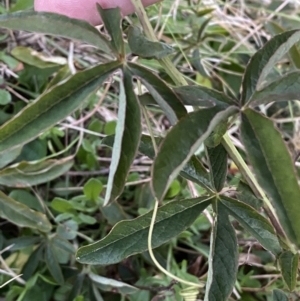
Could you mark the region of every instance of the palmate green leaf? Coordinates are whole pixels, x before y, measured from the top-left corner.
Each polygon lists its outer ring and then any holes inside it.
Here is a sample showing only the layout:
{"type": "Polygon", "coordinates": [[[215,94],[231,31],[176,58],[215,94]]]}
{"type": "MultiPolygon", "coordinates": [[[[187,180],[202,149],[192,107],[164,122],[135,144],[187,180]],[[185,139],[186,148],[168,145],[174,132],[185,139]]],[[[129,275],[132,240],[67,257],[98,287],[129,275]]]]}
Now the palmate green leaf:
{"type": "Polygon", "coordinates": [[[267,86],[260,90],[256,91],[253,95],[251,103],[252,106],[257,106],[268,102],[279,101],[284,101],[300,99],[300,71],[295,71],[284,76],[276,80],[267,86]]]}
{"type": "Polygon", "coordinates": [[[282,253],[279,258],[279,262],[281,270],[282,276],[284,280],[290,291],[292,291],[295,289],[297,280],[298,272],[299,254],[295,254],[288,250],[282,253]]]}
{"type": "Polygon", "coordinates": [[[88,275],[89,277],[96,285],[98,287],[103,291],[112,291],[117,292],[121,294],[131,294],[135,293],[139,291],[139,289],[133,286],[127,284],[123,282],[97,275],[91,272],[88,275]]]}
{"type": "Polygon", "coordinates": [[[204,86],[198,85],[190,85],[186,86],[175,87],[174,90],[182,102],[186,105],[206,107],[211,107],[218,104],[219,106],[223,104],[225,109],[229,105],[234,105],[236,102],[224,94],[216,90],[211,89],[204,86]]]}
{"type": "Polygon", "coordinates": [[[119,7],[110,9],[102,9],[102,8],[97,2],[97,8],[100,15],[107,31],[111,38],[111,42],[110,40],[111,47],[117,56],[117,57],[122,56],[120,57],[124,57],[125,53],[124,47],[123,36],[121,28],[121,11],[119,7]]]}
{"type": "Polygon", "coordinates": [[[172,125],[176,124],[177,121],[187,114],[187,112],[184,106],[178,97],[170,87],[161,79],[146,68],[133,63],[128,63],[128,66],[134,76],[141,80],[141,82],[145,85],[149,92],[164,112],[167,117],[172,125]]]}
{"type": "Polygon", "coordinates": [[[142,130],[141,123],[141,110],[136,96],[133,90],[132,78],[130,73],[125,69],[123,83],[120,84],[120,98],[119,105],[118,120],[112,154],[112,158],[106,192],[104,206],[113,201],[122,193],[130,167],[135,157],[138,148],[142,130]]]}
{"type": "Polygon", "coordinates": [[[98,48],[106,53],[110,54],[111,52],[108,41],[91,25],[87,22],[80,20],[70,18],[66,16],[52,13],[29,11],[24,11],[8,14],[0,15],[0,27],[16,30],[22,30],[60,36],[85,42],[98,48]]]}
{"type": "Polygon", "coordinates": [[[174,52],[174,48],[169,45],[165,43],[159,42],[155,42],[151,41],[144,36],[141,29],[135,26],[131,26],[129,29],[128,34],[128,40],[129,46],[133,54],[148,59],[161,59],[173,53],[174,52]]]}
{"type": "MultiPolygon", "coordinates": [[[[92,264],[107,265],[117,263],[132,255],[146,251],[148,248],[147,241],[152,211],[133,220],[122,221],[115,225],[111,231],[106,237],[99,241],[90,245],[79,248],[76,255],[77,261],[84,264],[92,264]]],[[[153,249],[168,241],[179,234],[192,224],[202,211],[210,204],[211,198],[207,197],[201,197],[199,198],[182,200],[170,202],[159,208],[155,223],[152,241],[153,249]]]]}
{"type": "Polygon", "coordinates": [[[39,184],[48,182],[64,174],[72,167],[73,163],[73,157],[69,157],[59,160],[48,160],[37,162],[23,162],[15,164],[4,169],[0,171],[0,184],[5,186],[22,188],[20,187],[28,187],[39,184]]]}
{"type": "Polygon", "coordinates": [[[209,268],[204,301],[227,301],[234,287],[236,281],[238,266],[238,246],[235,231],[229,220],[228,213],[225,208],[221,203],[216,204],[217,210],[217,214],[211,235],[209,262],[209,268]]]}
{"type": "Polygon", "coordinates": [[[299,218],[300,206],[300,190],[296,173],[292,159],[279,131],[275,127],[271,120],[257,112],[251,109],[247,109],[242,113],[241,136],[244,144],[251,164],[258,179],[259,183],[271,199],[279,219],[280,223],[290,240],[294,243],[300,246],[300,222],[299,218]]]}
{"type": "Polygon", "coordinates": [[[228,160],[227,152],[221,143],[219,145],[213,148],[208,147],[206,148],[210,169],[211,181],[213,184],[216,191],[219,192],[223,189],[226,180],[228,167],[227,169],[227,158],[228,160]]]}
{"type": "Polygon", "coordinates": [[[11,119],[0,127],[0,153],[22,145],[32,140],[41,133],[65,118],[78,108],[83,102],[86,97],[101,85],[110,74],[120,67],[120,63],[116,62],[106,64],[97,66],[81,72],[79,72],[60,85],[56,86],[27,106],[11,119]]]}
{"type": "MultiPolygon", "coordinates": [[[[192,156],[190,160],[186,164],[181,171],[180,174],[183,177],[198,184],[204,188],[213,191],[211,182],[209,176],[209,174],[205,168],[196,156],[192,156]]],[[[146,135],[142,135],[141,138],[139,147],[138,151],[142,154],[147,156],[153,160],[155,156],[155,152],[154,150],[152,141],[150,136],[146,135]]],[[[112,148],[114,139],[114,135],[108,136],[103,139],[102,142],[105,146],[106,145],[112,148]]],[[[158,146],[163,139],[159,137],[154,138],[158,146]]]]}
{"type": "Polygon", "coordinates": [[[226,208],[229,214],[233,217],[243,226],[245,230],[249,232],[263,247],[277,256],[281,255],[282,249],[274,229],[270,222],[253,208],[245,203],[239,201],[228,197],[222,196],[220,201],[226,208]]]}
{"type": "Polygon", "coordinates": [[[61,267],[59,263],[52,245],[51,239],[45,247],[45,250],[44,259],[46,263],[48,269],[50,273],[54,279],[59,285],[63,285],[64,281],[64,278],[62,272],[61,267]]]}
{"type": "Polygon", "coordinates": [[[253,95],[256,90],[259,90],[266,76],[274,66],[277,61],[284,55],[288,52],[291,47],[298,41],[300,40],[300,30],[291,30],[275,36],[270,40],[258,51],[253,55],[249,63],[246,68],[243,79],[242,86],[242,92],[241,101],[242,105],[243,105],[253,100],[253,95]]]}
{"type": "Polygon", "coordinates": [[[199,147],[219,123],[225,120],[230,116],[237,112],[237,108],[232,106],[227,108],[226,110],[217,106],[192,112],[184,117],[170,130],[160,146],[159,151],[153,165],[152,176],[152,188],[158,200],[162,200],[170,184],[189,160],[199,147]]]}
{"type": "Polygon", "coordinates": [[[279,290],[277,290],[277,289],[273,291],[273,301],[289,301],[289,300],[287,296],[283,291],[279,290]]]}
{"type": "Polygon", "coordinates": [[[39,212],[35,211],[24,205],[7,196],[2,192],[0,190],[0,217],[1,217],[20,227],[27,227],[31,228],[36,229],[42,232],[48,232],[51,230],[52,226],[45,215],[39,212]]]}

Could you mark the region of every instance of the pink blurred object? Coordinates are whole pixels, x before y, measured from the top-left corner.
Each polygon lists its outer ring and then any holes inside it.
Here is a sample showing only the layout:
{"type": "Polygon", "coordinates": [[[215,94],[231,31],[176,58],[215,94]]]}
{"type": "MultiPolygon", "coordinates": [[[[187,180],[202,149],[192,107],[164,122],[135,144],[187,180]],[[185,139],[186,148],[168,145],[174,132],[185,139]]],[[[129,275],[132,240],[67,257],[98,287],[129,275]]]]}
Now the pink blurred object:
{"type": "MultiPolygon", "coordinates": [[[[101,23],[101,20],[98,13],[96,9],[96,1],[104,8],[109,8],[120,7],[123,15],[127,15],[134,12],[134,8],[130,0],[35,0],[35,10],[40,11],[53,12],[63,14],[68,16],[74,18],[85,20],[89,22],[94,25],[97,25],[101,23]]],[[[155,3],[161,0],[143,0],[143,5],[147,6],[155,3]]]]}

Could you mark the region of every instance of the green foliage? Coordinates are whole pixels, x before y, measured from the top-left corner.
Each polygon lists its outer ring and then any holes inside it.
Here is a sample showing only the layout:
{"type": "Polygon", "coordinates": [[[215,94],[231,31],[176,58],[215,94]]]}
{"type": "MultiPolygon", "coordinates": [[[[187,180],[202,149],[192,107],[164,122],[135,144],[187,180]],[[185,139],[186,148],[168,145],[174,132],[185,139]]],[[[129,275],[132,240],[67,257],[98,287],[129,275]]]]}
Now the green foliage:
{"type": "Polygon", "coordinates": [[[47,42],[66,54],[58,44],[63,37],[88,43],[98,50],[81,57],[68,52],[68,60],[58,56],[49,57],[25,45],[14,47],[10,53],[1,52],[0,60],[14,70],[20,63],[22,71],[13,80],[7,76],[1,79],[0,111],[0,216],[5,227],[0,234],[0,250],[6,272],[0,275],[2,286],[0,293],[7,296],[7,300],[115,300],[115,294],[121,295],[122,300],[185,300],[226,301],[234,295],[242,294],[242,300],[254,300],[251,291],[257,292],[256,300],[289,300],[284,290],[293,298],[299,287],[298,273],[300,237],[299,229],[300,195],[297,165],[285,140],[296,131],[296,123],[289,126],[276,123],[275,115],[296,117],[300,110],[297,102],[290,102],[299,98],[299,30],[285,30],[274,22],[267,25],[276,34],[249,58],[249,50],[235,42],[227,29],[212,23],[213,11],[191,1],[182,1],[178,9],[183,12],[177,23],[169,18],[164,29],[166,40],[173,38],[177,44],[172,45],[152,38],[148,27],[141,28],[122,22],[120,8],[104,10],[97,4],[98,11],[104,23],[103,34],[86,22],[54,14],[21,10],[32,7],[32,1],[17,1],[9,14],[0,14],[0,27],[12,30],[25,30],[61,37],[47,42]],[[274,279],[266,284],[252,276],[256,273],[273,273],[274,279]],[[250,272],[238,265],[245,254],[253,268],[250,272]],[[201,53],[211,52],[211,60],[219,63],[210,68],[201,53]],[[23,274],[13,282],[8,282],[15,272],[23,274]],[[235,136],[230,139],[232,128],[241,136],[241,142],[235,136]],[[193,71],[191,77],[186,68],[187,64],[193,71]],[[182,73],[173,67],[177,62],[182,73]],[[36,286],[42,287],[45,291],[37,291],[36,286]],[[155,258],[149,250],[151,244],[155,258]],[[242,151],[236,150],[233,141],[242,151]],[[209,72],[217,72],[214,78],[209,72]]]}

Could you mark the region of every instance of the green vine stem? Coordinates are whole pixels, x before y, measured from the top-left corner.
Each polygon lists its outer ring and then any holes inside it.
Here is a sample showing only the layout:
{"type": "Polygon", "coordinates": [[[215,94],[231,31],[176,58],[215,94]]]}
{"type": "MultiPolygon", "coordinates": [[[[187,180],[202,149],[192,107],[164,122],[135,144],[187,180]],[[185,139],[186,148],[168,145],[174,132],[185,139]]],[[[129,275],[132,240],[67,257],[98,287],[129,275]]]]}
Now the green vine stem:
{"type": "MultiPolygon", "coordinates": [[[[275,213],[274,209],[269,200],[257,181],[255,177],[234,145],[231,140],[227,133],[223,136],[222,144],[238,168],[242,175],[246,180],[253,191],[257,197],[262,198],[265,204],[265,209],[270,219],[278,234],[283,237],[286,237],[279,223],[275,213]]],[[[157,42],[158,41],[156,37],[141,0],[131,0],[131,1],[135,8],[135,11],[143,28],[145,34],[148,39],[152,41],[157,42]]],[[[176,68],[168,56],[158,61],[174,82],[176,86],[189,85],[183,76],[176,68]]],[[[152,235],[151,233],[150,239],[152,235]]]]}

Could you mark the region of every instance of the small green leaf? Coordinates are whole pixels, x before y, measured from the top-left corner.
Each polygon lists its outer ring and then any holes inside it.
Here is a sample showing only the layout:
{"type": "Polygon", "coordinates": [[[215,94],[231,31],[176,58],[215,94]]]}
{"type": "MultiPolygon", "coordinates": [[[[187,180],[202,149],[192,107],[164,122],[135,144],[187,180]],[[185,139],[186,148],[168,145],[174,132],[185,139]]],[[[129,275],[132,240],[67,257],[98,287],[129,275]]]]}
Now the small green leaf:
{"type": "Polygon", "coordinates": [[[45,261],[48,269],[50,273],[54,279],[59,285],[63,285],[64,281],[64,279],[61,268],[56,257],[51,241],[46,245],[45,250],[45,261]]]}
{"type": "Polygon", "coordinates": [[[137,288],[132,286],[114,279],[111,279],[97,275],[91,272],[87,275],[89,275],[89,277],[96,285],[99,288],[103,291],[112,291],[117,292],[121,294],[132,294],[137,292],[140,290],[137,288]]]}
{"type": "Polygon", "coordinates": [[[130,73],[125,70],[123,82],[120,86],[120,98],[119,105],[118,120],[115,138],[112,155],[112,158],[106,192],[104,206],[117,199],[119,195],[123,192],[124,187],[129,170],[137,152],[142,130],[141,123],[141,110],[136,96],[133,90],[132,78],[130,73]]]}
{"type": "Polygon", "coordinates": [[[247,109],[242,113],[241,136],[243,141],[251,164],[260,184],[271,199],[283,229],[291,240],[293,242],[300,246],[300,221],[299,217],[300,207],[300,189],[292,158],[280,134],[271,120],[255,111],[251,109],[247,109]]]}
{"type": "Polygon", "coordinates": [[[211,107],[218,104],[219,106],[223,104],[225,109],[229,104],[233,106],[236,102],[224,94],[216,90],[211,89],[204,86],[196,85],[190,85],[188,86],[183,86],[174,88],[175,93],[179,96],[180,100],[186,105],[205,107],[211,107]]]}
{"type": "Polygon", "coordinates": [[[222,196],[221,199],[221,203],[225,206],[229,213],[231,215],[243,226],[245,230],[249,232],[263,247],[277,256],[281,255],[282,249],[274,229],[270,222],[253,208],[246,204],[237,200],[232,199],[228,197],[222,196]]]}
{"type": "Polygon", "coordinates": [[[223,136],[224,136],[227,131],[228,127],[228,123],[227,120],[223,120],[225,121],[220,122],[205,140],[204,142],[205,146],[209,147],[210,148],[214,148],[218,146],[222,141],[223,136]]]}
{"type": "Polygon", "coordinates": [[[87,22],[52,13],[28,11],[23,12],[18,12],[10,14],[0,15],[0,27],[16,30],[22,30],[47,34],[60,36],[72,39],[76,39],[87,43],[94,46],[107,53],[110,54],[111,52],[108,41],[91,25],[87,22]]]}
{"type": "Polygon", "coordinates": [[[70,212],[73,208],[73,207],[72,203],[64,199],[56,197],[56,198],[53,199],[50,205],[52,209],[56,210],[56,211],[61,213],[70,212]]]}
{"type": "Polygon", "coordinates": [[[101,85],[110,74],[120,67],[118,61],[106,64],[97,66],[87,70],[79,72],[60,85],[56,86],[47,93],[43,94],[37,99],[22,110],[13,118],[0,127],[0,153],[24,144],[32,140],[41,133],[65,118],[78,108],[86,97],[101,85]]]}
{"type": "Polygon", "coordinates": [[[225,120],[230,116],[237,112],[237,107],[229,107],[226,111],[216,106],[212,108],[198,110],[191,113],[182,118],[168,133],[161,145],[158,153],[153,165],[152,176],[152,185],[154,193],[158,200],[162,200],[170,184],[189,160],[199,147],[219,123],[225,120]]]}
{"type": "MultiPolygon", "coordinates": [[[[126,221],[122,221],[115,225],[109,234],[101,240],[93,244],[79,248],[75,257],[80,263],[106,265],[117,263],[132,255],[146,251],[148,247],[147,241],[152,212],[150,212],[135,219],[126,221]]],[[[210,198],[201,198],[189,199],[177,201],[173,201],[159,208],[155,223],[153,234],[152,243],[153,249],[168,241],[179,234],[192,224],[199,215],[210,203],[210,198]]]]}
{"type": "Polygon", "coordinates": [[[265,87],[260,90],[255,91],[252,97],[251,106],[257,106],[265,103],[277,101],[282,101],[295,100],[300,99],[300,85],[299,81],[300,75],[300,71],[296,71],[291,73],[285,75],[285,76],[281,77],[265,87]]]}
{"type": "Polygon", "coordinates": [[[210,169],[211,180],[217,192],[220,192],[223,188],[226,180],[228,167],[227,169],[227,152],[224,147],[220,143],[219,145],[213,148],[206,147],[210,169]]]}
{"type": "Polygon", "coordinates": [[[262,85],[264,80],[275,64],[282,56],[286,54],[293,45],[300,40],[300,30],[291,30],[275,36],[270,40],[258,51],[253,55],[251,59],[246,68],[242,84],[242,92],[241,101],[243,105],[249,102],[253,99],[253,95],[255,91],[260,89],[262,85]]]}
{"type": "Polygon", "coordinates": [[[167,117],[172,125],[176,124],[178,120],[187,114],[187,112],[184,106],[178,97],[170,87],[162,80],[154,74],[149,70],[139,65],[131,63],[127,63],[134,76],[140,79],[144,85],[145,85],[149,92],[164,112],[167,117]]]}
{"type": "Polygon", "coordinates": [[[297,280],[298,272],[299,254],[295,254],[288,250],[282,253],[279,258],[279,262],[281,270],[282,276],[284,280],[290,291],[292,291],[295,289],[297,280]]]}
{"type": "Polygon", "coordinates": [[[133,54],[148,59],[161,59],[173,53],[174,51],[173,47],[165,43],[159,42],[155,42],[151,41],[144,36],[141,29],[140,28],[135,26],[131,26],[129,29],[128,34],[128,40],[129,46],[133,54]]]}
{"type": "Polygon", "coordinates": [[[111,42],[110,40],[111,47],[114,51],[118,57],[120,57],[118,56],[124,57],[125,53],[124,52],[124,47],[123,36],[121,28],[121,11],[119,7],[114,8],[110,9],[102,9],[102,8],[97,2],[97,8],[101,16],[103,22],[107,31],[111,37],[111,42]]]}
{"type": "Polygon", "coordinates": [[[217,203],[217,216],[214,223],[213,229],[211,234],[209,262],[209,268],[204,301],[227,301],[234,287],[236,281],[238,266],[238,246],[235,231],[231,224],[225,207],[221,203],[217,203]]]}
{"type": "Polygon", "coordinates": [[[78,217],[81,221],[81,222],[86,224],[93,225],[97,223],[97,220],[92,216],[87,215],[83,213],[79,213],[78,216],[78,217]]]}
{"type": "Polygon", "coordinates": [[[0,89],[0,105],[3,106],[4,106],[10,103],[12,98],[11,99],[11,94],[7,91],[3,89],[0,89]]]}
{"type": "Polygon", "coordinates": [[[39,230],[43,232],[48,232],[51,230],[52,226],[44,214],[37,212],[7,196],[2,192],[0,190],[0,216],[4,219],[8,220],[12,223],[20,227],[27,227],[39,230]]]}
{"type": "Polygon", "coordinates": [[[78,228],[78,224],[76,222],[72,220],[69,220],[62,224],[59,224],[57,228],[57,234],[61,237],[65,239],[70,240],[74,239],[77,235],[78,228]]]}
{"type": "Polygon", "coordinates": [[[273,301],[289,301],[288,297],[286,295],[283,291],[279,290],[277,290],[277,289],[273,291],[273,301]]]}
{"type": "Polygon", "coordinates": [[[88,197],[86,198],[95,202],[97,201],[103,188],[103,185],[101,181],[97,179],[93,178],[90,178],[87,183],[86,182],[83,189],[85,196],[88,197]]]}
{"type": "Polygon", "coordinates": [[[11,187],[31,187],[31,186],[49,182],[54,179],[64,174],[72,167],[73,163],[73,158],[68,157],[64,159],[58,160],[49,160],[37,162],[23,162],[15,164],[4,169],[0,171],[0,184],[11,187]]]}

